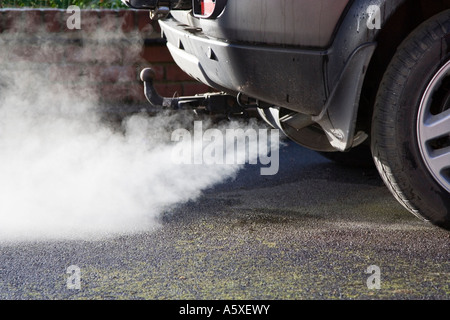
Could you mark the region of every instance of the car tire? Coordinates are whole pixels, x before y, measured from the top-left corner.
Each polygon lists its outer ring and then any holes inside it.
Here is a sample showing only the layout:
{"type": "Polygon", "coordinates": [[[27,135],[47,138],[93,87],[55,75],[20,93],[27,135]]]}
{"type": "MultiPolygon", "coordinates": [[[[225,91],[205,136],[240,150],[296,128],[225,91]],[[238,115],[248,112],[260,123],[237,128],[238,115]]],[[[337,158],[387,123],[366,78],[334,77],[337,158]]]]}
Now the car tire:
{"type": "Polygon", "coordinates": [[[375,164],[384,182],[399,202],[413,214],[442,228],[450,230],[450,9],[431,18],[422,24],[405,39],[398,49],[384,75],[375,102],[372,129],[371,147],[375,164]]]}

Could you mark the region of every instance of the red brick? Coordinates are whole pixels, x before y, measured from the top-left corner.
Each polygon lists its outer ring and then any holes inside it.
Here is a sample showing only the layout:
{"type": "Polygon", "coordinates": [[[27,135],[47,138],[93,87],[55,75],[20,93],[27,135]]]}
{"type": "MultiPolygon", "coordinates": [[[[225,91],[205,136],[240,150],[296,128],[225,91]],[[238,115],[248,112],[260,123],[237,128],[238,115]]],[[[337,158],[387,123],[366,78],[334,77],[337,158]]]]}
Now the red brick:
{"type": "Polygon", "coordinates": [[[179,96],[183,95],[183,88],[181,84],[156,83],[155,84],[154,86],[159,95],[167,97],[179,96]]]}
{"type": "Polygon", "coordinates": [[[62,45],[58,43],[50,43],[43,46],[36,45],[34,48],[33,56],[34,55],[33,61],[39,62],[52,63],[52,64],[57,63],[61,63],[64,59],[64,52],[65,46],[62,45]]]}
{"type": "Polygon", "coordinates": [[[73,63],[90,63],[110,65],[113,64],[120,64],[122,58],[120,49],[113,46],[112,47],[104,45],[90,45],[82,46],[74,45],[70,45],[65,48],[65,54],[66,62],[73,63]]]}
{"type": "Polygon", "coordinates": [[[129,90],[125,87],[127,86],[120,85],[107,84],[105,85],[101,85],[100,88],[100,92],[101,100],[106,101],[115,101],[120,102],[125,100],[127,96],[129,90]]]}
{"type": "Polygon", "coordinates": [[[135,19],[135,15],[133,11],[129,10],[120,10],[118,14],[120,27],[122,32],[127,33],[132,31],[136,29],[135,19]]]}
{"type": "Polygon", "coordinates": [[[122,48],[122,61],[123,65],[125,65],[146,64],[145,60],[142,56],[143,47],[142,47],[138,44],[134,45],[130,46],[132,47],[126,47],[122,48]]]}
{"type": "Polygon", "coordinates": [[[117,11],[109,10],[101,10],[99,13],[99,20],[98,27],[102,30],[106,31],[115,32],[118,30],[119,26],[119,19],[117,11]]]}
{"type": "Polygon", "coordinates": [[[23,19],[22,17],[23,11],[17,10],[10,10],[12,11],[7,11],[3,12],[1,22],[3,27],[3,31],[6,32],[12,33],[21,32],[23,28],[23,19]]]}
{"type": "Polygon", "coordinates": [[[47,32],[60,32],[62,29],[62,11],[58,10],[47,10],[43,12],[43,17],[47,32]]]}
{"type": "Polygon", "coordinates": [[[173,65],[167,65],[166,68],[166,74],[165,76],[167,81],[191,81],[194,79],[191,77],[182,70],[175,64],[171,64],[173,65]]]}
{"type": "Polygon", "coordinates": [[[141,53],[141,57],[145,60],[151,63],[158,62],[173,62],[173,60],[171,56],[169,51],[165,45],[155,45],[151,46],[147,45],[149,46],[144,46],[142,51],[141,53]]]}
{"type": "Polygon", "coordinates": [[[43,18],[42,11],[40,10],[28,10],[23,12],[23,16],[22,16],[24,23],[24,31],[28,33],[32,33],[37,32],[43,27],[43,18]]]}
{"type": "Polygon", "coordinates": [[[99,92],[100,100],[108,102],[145,102],[145,97],[143,93],[143,86],[138,84],[108,84],[100,86],[99,92]]]}
{"type": "Polygon", "coordinates": [[[97,86],[89,84],[82,82],[69,82],[64,85],[64,88],[67,88],[67,90],[70,94],[71,95],[77,94],[78,96],[82,96],[84,101],[96,101],[97,99],[99,90],[98,90],[97,86]]]}
{"type": "Polygon", "coordinates": [[[147,31],[153,31],[152,22],[150,18],[149,13],[147,10],[144,10],[140,11],[135,11],[135,17],[138,29],[140,31],[146,32],[147,31]]]}
{"type": "Polygon", "coordinates": [[[92,62],[95,57],[93,47],[89,46],[90,47],[86,47],[74,45],[69,45],[65,47],[65,57],[67,62],[76,63],[88,63],[92,62]]]}
{"type": "Polygon", "coordinates": [[[212,92],[212,89],[208,86],[198,82],[199,83],[184,83],[182,84],[183,90],[183,95],[190,96],[197,94],[200,94],[208,92],[212,92]]]}
{"type": "Polygon", "coordinates": [[[81,82],[82,78],[81,77],[83,73],[82,68],[78,65],[53,65],[48,68],[48,80],[54,82],[69,82],[73,83],[77,82],[81,82]]]}
{"type": "Polygon", "coordinates": [[[101,66],[95,65],[86,65],[82,64],[81,63],[80,68],[79,80],[84,82],[87,83],[93,84],[94,83],[102,83],[102,80],[100,75],[103,68],[101,66]]]}
{"type": "Polygon", "coordinates": [[[8,49],[8,56],[11,61],[33,62],[52,63],[58,63],[63,60],[63,47],[57,44],[50,44],[43,47],[39,45],[33,45],[21,44],[19,45],[11,45],[8,49]]]}
{"type": "Polygon", "coordinates": [[[98,76],[98,80],[102,82],[130,82],[137,81],[137,76],[135,68],[130,66],[104,66],[106,67],[100,68],[98,76]]]}
{"type": "Polygon", "coordinates": [[[91,61],[98,63],[110,65],[113,64],[120,64],[122,61],[122,51],[120,47],[114,46],[102,45],[98,45],[100,46],[94,46],[91,48],[93,51],[93,57],[91,57],[91,61]]]}
{"type": "Polygon", "coordinates": [[[142,103],[147,101],[147,100],[144,93],[144,88],[142,83],[133,83],[128,86],[128,90],[127,97],[130,103],[131,102],[136,102],[142,103]]]}
{"type": "Polygon", "coordinates": [[[153,32],[159,35],[161,34],[161,29],[159,23],[156,21],[152,21],[151,23],[153,30],[153,32]]]}
{"type": "Polygon", "coordinates": [[[8,57],[8,61],[13,62],[20,62],[29,61],[29,60],[32,55],[33,51],[33,47],[28,45],[23,45],[17,44],[15,45],[10,45],[8,49],[7,55],[8,57]]]}
{"type": "Polygon", "coordinates": [[[98,30],[99,24],[99,12],[96,10],[82,10],[81,13],[81,30],[85,33],[92,33],[98,30]]]}
{"type": "Polygon", "coordinates": [[[160,81],[165,79],[165,67],[162,65],[153,65],[150,67],[154,70],[155,74],[154,80],[156,81],[160,81]]]}

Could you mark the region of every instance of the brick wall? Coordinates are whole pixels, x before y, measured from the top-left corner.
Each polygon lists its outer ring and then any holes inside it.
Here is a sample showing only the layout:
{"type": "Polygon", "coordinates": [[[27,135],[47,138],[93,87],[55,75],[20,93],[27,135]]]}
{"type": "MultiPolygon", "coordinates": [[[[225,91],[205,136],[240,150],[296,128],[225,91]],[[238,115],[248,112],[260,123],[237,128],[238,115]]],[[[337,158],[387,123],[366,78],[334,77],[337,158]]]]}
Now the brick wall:
{"type": "Polygon", "coordinates": [[[81,10],[81,30],[67,28],[66,21],[72,15],[64,10],[46,9],[31,9],[25,10],[3,9],[0,13],[0,37],[4,51],[7,46],[8,57],[0,57],[2,66],[13,65],[17,62],[26,61],[44,69],[49,79],[55,81],[69,81],[74,84],[78,83],[96,91],[105,102],[145,103],[142,84],[139,78],[140,71],[145,67],[152,67],[156,72],[155,86],[160,94],[166,96],[173,96],[175,92],[181,95],[191,95],[208,91],[208,87],[192,79],[174,63],[160,35],[159,25],[149,19],[148,12],[136,10],[81,10]]]}

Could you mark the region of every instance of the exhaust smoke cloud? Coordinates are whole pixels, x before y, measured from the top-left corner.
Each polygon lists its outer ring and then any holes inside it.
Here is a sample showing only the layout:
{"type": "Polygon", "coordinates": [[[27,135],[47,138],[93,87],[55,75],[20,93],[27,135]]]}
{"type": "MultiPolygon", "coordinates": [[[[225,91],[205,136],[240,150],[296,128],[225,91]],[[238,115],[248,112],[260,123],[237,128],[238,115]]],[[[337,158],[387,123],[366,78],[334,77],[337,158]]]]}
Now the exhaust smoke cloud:
{"type": "MultiPolygon", "coordinates": [[[[126,117],[118,127],[105,123],[102,119],[97,94],[79,85],[83,78],[76,79],[76,85],[65,80],[63,74],[58,81],[49,80],[47,66],[22,61],[11,52],[11,39],[7,44],[0,34],[0,146],[0,241],[55,239],[93,239],[123,234],[148,231],[158,226],[158,217],[173,206],[197,198],[203,190],[234,176],[243,165],[184,165],[174,163],[171,159],[175,143],[170,140],[173,130],[184,126],[192,120],[178,115],[161,114],[156,116],[150,116],[144,112],[126,117]]],[[[46,54],[46,42],[38,44],[33,55],[46,54]]],[[[105,42],[105,36],[99,34],[97,38],[105,42]]]]}

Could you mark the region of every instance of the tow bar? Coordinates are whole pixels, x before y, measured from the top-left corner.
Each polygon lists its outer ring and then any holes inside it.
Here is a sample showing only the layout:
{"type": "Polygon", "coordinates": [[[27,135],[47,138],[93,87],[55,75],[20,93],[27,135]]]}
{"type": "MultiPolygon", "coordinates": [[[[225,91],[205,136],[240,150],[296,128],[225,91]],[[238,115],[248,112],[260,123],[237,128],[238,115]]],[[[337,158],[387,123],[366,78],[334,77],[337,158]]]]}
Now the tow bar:
{"type": "Polygon", "coordinates": [[[186,96],[169,98],[160,96],[154,87],[153,81],[155,76],[154,70],[150,68],[145,68],[140,72],[140,77],[144,84],[144,92],[147,99],[151,106],[155,108],[160,108],[172,110],[194,110],[194,111],[211,115],[225,115],[228,117],[249,117],[249,110],[258,108],[258,101],[250,98],[246,98],[246,103],[243,103],[242,95],[238,93],[237,97],[222,92],[210,93],[206,93],[193,96],[186,96]]]}

